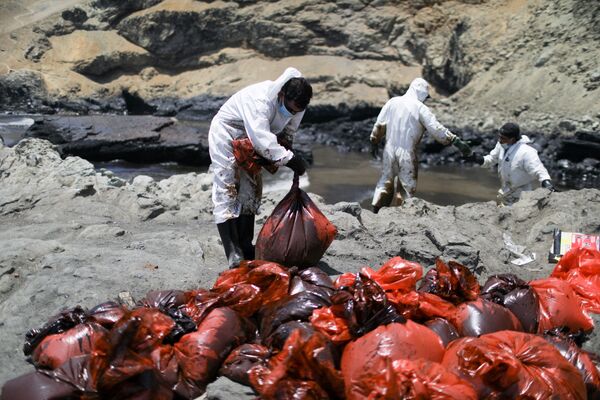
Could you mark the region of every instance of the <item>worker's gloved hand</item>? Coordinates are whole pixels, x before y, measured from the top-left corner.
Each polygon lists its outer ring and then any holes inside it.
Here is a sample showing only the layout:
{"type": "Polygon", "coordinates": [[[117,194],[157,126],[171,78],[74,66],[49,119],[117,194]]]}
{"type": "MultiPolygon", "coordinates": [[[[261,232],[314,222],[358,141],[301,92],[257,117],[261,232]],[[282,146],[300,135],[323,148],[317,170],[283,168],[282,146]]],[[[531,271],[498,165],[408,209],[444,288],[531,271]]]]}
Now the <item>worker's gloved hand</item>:
{"type": "Polygon", "coordinates": [[[371,143],[371,147],[370,152],[373,159],[379,159],[379,145],[372,142],[371,143]]]}
{"type": "Polygon", "coordinates": [[[542,181],[541,185],[542,187],[547,189],[551,192],[555,192],[557,191],[555,187],[553,185],[551,181],[547,179],[547,180],[542,181]]]}
{"type": "Polygon", "coordinates": [[[468,161],[473,162],[480,165],[483,165],[484,161],[484,157],[482,155],[475,153],[474,153],[464,158],[468,161]]]}
{"type": "Polygon", "coordinates": [[[461,152],[463,157],[467,157],[471,155],[472,154],[472,150],[468,144],[463,141],[457,136],[452,142],[453,145],[461,152]]]}
{"type": "Polygon", "coordinates": [[[286,165],[288,167],[294,171],[296,175],[302,175],[305,173],[306,169],[306,163],[303,158],[299,154],[294,152],[294,155],[286,165]]]}

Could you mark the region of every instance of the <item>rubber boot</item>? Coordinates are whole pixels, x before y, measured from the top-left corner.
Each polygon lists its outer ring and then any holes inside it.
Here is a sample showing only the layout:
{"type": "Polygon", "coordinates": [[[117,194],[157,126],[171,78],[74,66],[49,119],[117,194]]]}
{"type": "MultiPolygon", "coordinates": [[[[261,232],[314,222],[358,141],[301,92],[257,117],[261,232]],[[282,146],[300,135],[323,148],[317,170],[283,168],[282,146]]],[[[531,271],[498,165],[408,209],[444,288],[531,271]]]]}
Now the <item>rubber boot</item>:
{"type": "Polygon", "coordinates": [[[230,269],[238,267],[243,258],[238,231],[238,217],[233,219],[230,219],[223,223],[217,224],[218,231],[223,245],[228,262],[228,266],[230,269]]]}
{"type": "Polygon", "coordinates": [[[240,240],[240,246],[242,250],[243,254],[245,260],[255,260],[255,247],[252,242],[254,235],[255,215],[250,214],[248,215],[241,215],[238,219],[238,232],[240,240]]]}

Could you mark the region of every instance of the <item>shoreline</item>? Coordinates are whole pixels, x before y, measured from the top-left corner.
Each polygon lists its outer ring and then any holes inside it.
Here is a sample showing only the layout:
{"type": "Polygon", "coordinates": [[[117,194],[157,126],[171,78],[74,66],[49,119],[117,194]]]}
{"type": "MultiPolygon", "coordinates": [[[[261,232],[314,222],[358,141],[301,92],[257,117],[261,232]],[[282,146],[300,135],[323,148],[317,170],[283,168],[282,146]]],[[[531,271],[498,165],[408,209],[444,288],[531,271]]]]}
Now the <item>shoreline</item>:
{"type": "MultiPolygon", "coordinates": [[[[207,135],[210,119],[184,119],[186,114],[179,116],[99,114],[90,115],[45,114],[0,114],[0,120],[14,118],[30,118],[35,121],[28,130],[21,129],[22,137],[35,137],[49,140],[57,145],[62,156],[76,155],[94,161],[107,161],[120,159],[131,162],[146,163],[176,162],[185,166],[206,166],[210,164],[207,135]]],[[[600,159],[596,158],[600,151],[600,137],[591,132],[573,127],[569,136],[556,132],[543,132],[523,130],[533,141],[542,161],[557,185],[573,189],[590,188],[600,188],[600,159]]],[[[302,124],[296,136],[295,146],[307,161],[312,164],[312,147],[316,144],[336,148],[339,152],[369,153],[368,135],[375,117],[359,120],[340,118],[326,122],[302,124]]],[[[474,166],[462,158],[452,146],[441,146],[425,133],[419,147],[419,157],[421,166],[474,166]]],[[[494,146],[497,138],[493,126],[478,128],[470,126],[456,127],[449,121],[448,127],[470,144],[476,153],[487,154],[494,146]]],[[[7,144],[15,144],[13,138],[7,144]]]]}

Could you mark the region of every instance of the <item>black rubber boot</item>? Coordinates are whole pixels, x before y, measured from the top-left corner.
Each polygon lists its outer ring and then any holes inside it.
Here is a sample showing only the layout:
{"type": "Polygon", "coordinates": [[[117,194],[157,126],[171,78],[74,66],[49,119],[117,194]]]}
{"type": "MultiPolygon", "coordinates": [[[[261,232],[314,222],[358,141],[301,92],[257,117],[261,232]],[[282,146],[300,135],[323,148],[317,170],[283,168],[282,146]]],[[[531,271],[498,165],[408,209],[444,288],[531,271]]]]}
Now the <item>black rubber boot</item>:
{"type": "Polygon", "coordinates": [[[228,262],[228,266],[230,269],[238,267],[243,258],[238,231],[238,218],[230,219],[223,223],[217,225],[218,230],[225,252],[228,262]]]}
{"type": "Polygon", "coordinates": [[[238,233],[240,240],[240,246],[242,250],[243,254],[245,260],[255,260],[255,247],[252,242],[254,235],[255,215],[251,214],[249,215],[241,215],[238,219],[238,233]]]}

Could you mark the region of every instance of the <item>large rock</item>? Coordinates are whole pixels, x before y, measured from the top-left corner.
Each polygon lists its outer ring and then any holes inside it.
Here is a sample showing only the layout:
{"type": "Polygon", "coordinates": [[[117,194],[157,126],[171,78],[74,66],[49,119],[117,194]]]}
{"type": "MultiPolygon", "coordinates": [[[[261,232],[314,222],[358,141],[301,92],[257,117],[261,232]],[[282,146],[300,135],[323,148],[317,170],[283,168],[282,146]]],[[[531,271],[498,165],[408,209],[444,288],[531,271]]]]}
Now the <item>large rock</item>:
{"type": "Polygon", "coordinates": [[[56,145],[63,156],[75,155],[92,160],[105,160],[122,159],[135,162],[153,162],[176,161],[190,165],[207,165],[211,162],[208,153],[208,123],[183,124],[172,118],[145,116],[51,116],[38,119],[27,133],[28,136],[47,139],[56,145]]]}
{"type": "MultiPolygon", "coordinates": [[[[578,0],[560,0],[533,4],[524,2],[411,0],[400,4],[395,1],[343,1],[257,2],[253,1],[221,2],[134,0],[129,1],[97,0],[68,10],[16,31],[4,41],[7,59],[0,72],[32,69],[40,71],[48,91],[48,105],[58,109],[85,113],[101,110],[122,111],[114,102],[123,92],[134,93],[147,103],[160,103],[175,113],[177,101],[206,96],[216,99],[227,97],[247,84],[276,77],[287,65],[297,66],[316,86],[314,102],[320,120],[351,114],[355,117],[370,117],[390,95],[403,94],[407,81],[421,74],[428,78],[442,95],[451,95],[443,111],[455,126],[481,129],[489,119],[515,119],[529,129],[549,133],[560,119],[567,117],[579,121],[585,115],[592,115],[589,126],[578,125],[576,129],[597,130],[600,126],[600,89],[596,61],[598,53],[596,26],[600,4],[578,0]],[[322,68],[334,57],[340,60],[332,70],[322,68]],[[71,43],[81,43],[71,55],[66,50],[71,43]]],[[[12,110],[25,110],[35,94],[27,90],[22,101],[5,103],[12,110]]]]}
{"type": "Polygon", "coordinates": [[[225,47],[238,46],[246,36],[241,22],[237,20],[235,12],[236,8],[232,3],[215,2],[207,3],[188,0],[182,1],[165,1],[151,8],[132,14],[119,23],[119,33],[132,42],[137,44],[166,61],[177,61],[194,54],[200,54],[225,47]]]}
{"type": "Polygon", "coordinates": [[[0,75],[0,107],[4,109],[20,109],[30,111],[34,110],[41,111],[48,110],[45,106],[48,95],[46,85],[42,74],[36,71],[26,70],[18,70],[5,75],[0,75]]]}
{"type": "Polygon", "coordinates": [[[117,69],[123,71],[138,70],[152,62],[152,56],[142,48],[130,43],[114,31],[77,31],[67,35],[52,37],[50,41],[52,49],[46,53],[46,57],[52,62],[67,64],[73,70],[82,74],[96,76],[103,75],[117,69]]]}

